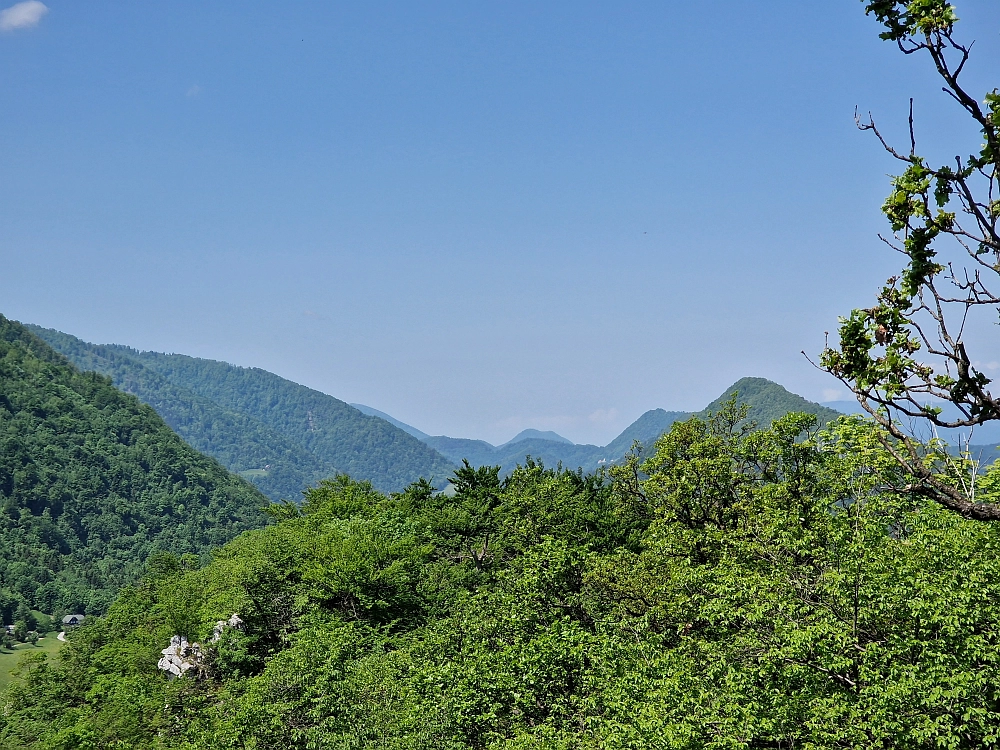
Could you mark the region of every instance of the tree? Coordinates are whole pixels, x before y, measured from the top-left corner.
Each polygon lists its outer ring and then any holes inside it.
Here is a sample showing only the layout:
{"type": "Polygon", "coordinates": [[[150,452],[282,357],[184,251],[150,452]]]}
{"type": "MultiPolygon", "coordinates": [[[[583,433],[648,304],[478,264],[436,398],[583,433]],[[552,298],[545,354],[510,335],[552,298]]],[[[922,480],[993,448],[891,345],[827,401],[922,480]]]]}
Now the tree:
{"type": "Polygon", "coordinates": [[[888,142],[871,117],[857,122],[860,129],[873,133],[887,152],[906,167],[892,181],[892,191],[881,208],[891,224],[892,236],[879,238],[906,258],[905,267],[882,288],[873,307],[855,310],[840,322],[838,345],[824,348],[819,365],[850,388],[862,406],[885,429],[884,445],[914,478],[904,490],[930,497],[965,516],[983,520],[1000,520],[1000,505],[977,502],[975,491],[976,462],[952,459],[940,443],[924,444],[902,428],[901,420],[918,419],[938,428],[972,428],[1000,417],[1000,397],[991,394],[990,381],[966,346],[970,328],[981,318],[1000,312],[1000,233],[1000,93],[994,88],[981,104],[959,82],[973,45],[959,43],[953,33],[958,19],[953,5],[945,0],[867,0],[866,12],[884,24],[882,39],[895,42],[905,55],[928,54],[947,94],[975,124],[984,139],[976,154],[935,168],[917,150],[911,99],[909,148],[901,151],[888,142]],[[943,401],[955,406],[946,412],[935,403],[943,401]]]}
{"type": "Polygon", "coordinates": [[[15,617],[15,622],[23,622],[25,625],[25,632],[35,630],[38,625],[36,617],[27,605],[22,600],[19,604],[16,610],[15,617]]]}
{"type": "Polygon", "coordinates": [[[25,620],[19,620],[14,624],[13,635],[15,640],[22,643],[26,641],[29,630],[28,625],[25,620]]]}

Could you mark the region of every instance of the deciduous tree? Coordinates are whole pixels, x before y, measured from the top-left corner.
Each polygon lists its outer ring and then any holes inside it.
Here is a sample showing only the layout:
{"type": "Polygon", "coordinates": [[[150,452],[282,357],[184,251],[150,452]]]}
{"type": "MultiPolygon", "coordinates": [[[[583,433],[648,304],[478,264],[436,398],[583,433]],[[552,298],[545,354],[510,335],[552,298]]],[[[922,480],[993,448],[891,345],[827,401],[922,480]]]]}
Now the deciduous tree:
{"type": "MultiPolygon", "coordinates": [[[[947,0],[870,0],[865,9],[886,28],[879,36],[896,44],[904,55],[925,55],[931,61],[945,92],[982,134],[982,142],[972,155],[937,166],[918,151],[911,102],[908,144],[902,149],[890,143],[871,117],[857,120],[860,129],[873,133],[884,149],[903,165],[882,208],[893,232],[882,240],[903,255],[906,264],[879,292],[875,306],[853,310],[840,324],[838,344],[826,347],[819,360],[822,367],[845,383],[886,432],[885,445],[915,478],[907,490],[926,495],[970,518],[1000,520],[1000,506],[976,501],[974,462],[952,460],[941,445],[921,443],[900,425],[905,420],[923,420],[938,428],[967,428],[1000,418],[1000,397],[991,393],[990,381],[967,346],[968,332],[980,320],[1000,313],[1000,181],[1000,95],[995,88],[979,100],[961,82],[973,46],[955,36],[956,10],[947,0]],[[950,402],[956,409],[942,410],[939,402],[950,402]]],[[[955,152],[967,152],[967,146],[956,145],[955,152]]]]}

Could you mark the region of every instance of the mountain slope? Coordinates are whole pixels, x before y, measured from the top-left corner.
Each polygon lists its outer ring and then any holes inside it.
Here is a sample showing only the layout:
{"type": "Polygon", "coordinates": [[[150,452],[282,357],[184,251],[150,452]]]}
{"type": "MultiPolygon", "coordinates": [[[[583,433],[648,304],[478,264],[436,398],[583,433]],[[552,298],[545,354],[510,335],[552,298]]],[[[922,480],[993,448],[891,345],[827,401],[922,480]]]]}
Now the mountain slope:
{"type": "Polygon", "coordinates": [[[266,523],[260,509],[267,500],[250,485],[184,443],[151,408],[117,389],[102,375],[81,372],[23,326],[0,315],[0,611],[6,623],[19,602],[47,612],[66,610],[101,612],[122,586],[135,580],[142,571],[146,558],[155,551],[203,554],[249,529],[266,523]]]}
{"type": "Polygon", "coordinates": [[[369,481],[383,491],[395,491],[423,476],[442,483],[456,467],[426,444],[380,418],[366,415],[342,401],[257,368],[242,368],[225,363],[180,355],[138,351],[121,345],[93,345],[59,332],[38,329],[37,333],[81,367],[95,367],[157,409],[185,439],[252,480],[273,498],[297,498],[305,487],[339,471],[369,481]]]}
{"type": "Polygon", "coordinates": [[[612,460],[616,460],[626,454],[631,448],[633,442],[637,440],[645,445],[650,444],[670,428],[674,422],[686,419],[691,416],[689,412],[667,411],[660,409],[654,409],[643,414],[610,443],[605,447],[605,451],[612,460]]]}
{"type": "Polygon", "coordinates": [[[72,336],[57,331],[28,326],[35,333],[46,340],[83,371],[94,371],[110,377],[118,388],[137,397],[154,408],[173,430],[195,449],[215,458],[231,471],[242,474],[273,500],[299,498],[303,489],[336,472],[336,468],[258,420],[225,408],[183,387],[176,385],[136,360],[138,352],[134,350],[86,343],[72,336]]]}
{"type": "Polygon", "coordinates": [[[424,440],[431,436],[418,429],[396,419],[384,412],[362,404],[352,403],[349,405],[366,415],[380,418],[399,428],[420,440],[424,440]]]}
{"type": "Polygon", "coordinates": [[[257,368],[242,368],[225,363],[179,355],[142,352],[135,359],[169,380],[213,401],[225,408],[245,414],[267,425],[276,432],[298,443],[339,470],[357,479],[368,479],[377,489],[398,490],[421,477],[439,481],[448,477],[454,467],[441,455],[409,434],[379,418],[365,415],[341,400],[298,384],[257,368]]]}
{"type": "Polygon", "coordinates": [[[423,439],[425,443],[457,465],[467,459],[473,466],[495,465],[497,447],[485,441],[444,436],[433,436],[423,439]]]}

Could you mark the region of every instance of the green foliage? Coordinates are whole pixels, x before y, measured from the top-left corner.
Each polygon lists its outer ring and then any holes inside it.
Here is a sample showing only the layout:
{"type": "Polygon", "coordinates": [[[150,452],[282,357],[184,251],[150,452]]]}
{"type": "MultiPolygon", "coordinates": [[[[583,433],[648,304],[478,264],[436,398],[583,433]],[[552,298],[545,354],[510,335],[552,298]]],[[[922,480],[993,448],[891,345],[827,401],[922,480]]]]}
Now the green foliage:
{"type": "Polygon", "coordinates": [[[24,634],[37,628],[33,610],[91,613],[103,612],[122,586],[140,577],[146,557],[159,550],[202,555],[247,529],[262,525],[266,519],[258,510],[266,500],[250,486],[183,443],[148,406],[114,388],[106,377],[78,371],[25,328],[0,316],[0,615],[6,624],[24,624],[24,634]]]}
{"type": "Polygon", "coordinates": [[[238,367],[220,362],[178,355],[140,352],[125,346],[90,344],[58,331],[32,327],[33,331],[80,368],[106,374],[119,387],[152,406],[175,431],[194,448],[217,459],[230,470],[242,474],[273,500],[298,500],[303,489],[339,472],[368,480],[383,491],[398,490],[421,476],[442,481],[455,467],[449,461],[416,438],[381,419],[367,416],[340,400],[259,369],[238,367]]]}
{"type": "MultiPolygon", "coordinates": [[[[992,379],[979,370],[978,357],[967,351],[963,333],[978,326],[977,313],[992,317],[1000,308],[991,280],[1000,270],[1000,239],[996,198],[1000,175],[1000,96],[995,89],[980,97],[969,93],[959,80],[970,58],[972,45],[961,44],[953,35],[958,19],[953,5],[945,0],[866,0],[866,11],[884,25],[883,39],[895,42],[903,54],[926,54],[951,101],[962,109],[983,135],[978,153],[936,167],[918,152],[911,99],[909,150],[892,147],[871,119],[857,122],[862,130],[870,131],[903,171],[892,178],[891,192],[881,207],[894,234],[884,240],[905,257],[905,265],[879,292],[874,307],[854,309],[849,316],[840,318],[839,344],[823,349],[820,366],[845,383],[903,449],[896,455],[916,476],[919,488],[963,515],[989,520],[1000,519],[1000,506],[986,508],[967,491],[936,482],[935,475],[947,470],[940,465],[929,467],[923,457],[936,450],[918,444],[903,423],[918,419],[943,429],[971,428],[1000,417],[1000,404],[988,390],[992,379]],[[955,409],[942,409],[933,402],[951,402],[955,409]]],[[[963,153],[964,146],[948,153],[963,153]]]]}
{"type": "MultiPolygon", "coordinates": [[[[731,400],[709,419],[676,423],[645,460],[633,455],[606,481],[529,462],[501,480],[497,467],[464,466],[455,474],[455,497],[444,496],[423,480],[390,497],[341,475],[309,491],[302,505],[277,508],[278,523],[234,539],[201,570],[167,555],[150,560],[150,576],[121,595],[104,619],[80,627],[57,658],[26,662],[23,680],[9,689],[0,723],[0,747],[287,748],[699,748],[990,747],[1000,742],[1000,531],[891,490],[908,480],[867,421],[845,418],[817,433],[815,415],[791,414],[758,431],[746,420],[748,407],[731,400]],[[179,631],[207,645],[200,676],[168,680],[154,667],[161,648],[179,631]],[[236,611],[245,622],[212,645],[205,642],[214,624],[236,611]]],[[[1000,485],[1000,469],[984,478],[979,491],[992,498],[1000,485]]]]}
{"type": "Polygon", "coordinates": [[[953,5],[945,0],[873,0],[867,3],[866,12],[875,15],[879,22],[886,26],[887,30],[879,35],[883,40],[902,41],[918,35],[928,35],[938,32],[950,32],[958,19],[953,5]]]}

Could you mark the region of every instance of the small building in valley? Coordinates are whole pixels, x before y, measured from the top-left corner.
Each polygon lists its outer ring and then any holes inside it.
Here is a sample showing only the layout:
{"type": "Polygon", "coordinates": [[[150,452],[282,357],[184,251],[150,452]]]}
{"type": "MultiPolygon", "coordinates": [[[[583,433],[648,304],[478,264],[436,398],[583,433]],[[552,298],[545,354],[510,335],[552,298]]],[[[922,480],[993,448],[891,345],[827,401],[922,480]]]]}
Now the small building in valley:
{"type": "Polygon", "coordinates": [[[64,629],[74,628],[82,624],[85,619],[85,615],[79,614],[70,614],[62,617],[62,624],[64,629]]]}

